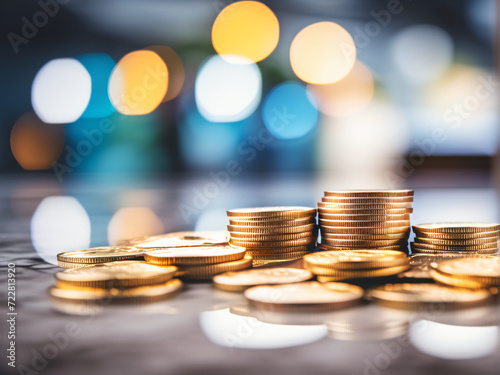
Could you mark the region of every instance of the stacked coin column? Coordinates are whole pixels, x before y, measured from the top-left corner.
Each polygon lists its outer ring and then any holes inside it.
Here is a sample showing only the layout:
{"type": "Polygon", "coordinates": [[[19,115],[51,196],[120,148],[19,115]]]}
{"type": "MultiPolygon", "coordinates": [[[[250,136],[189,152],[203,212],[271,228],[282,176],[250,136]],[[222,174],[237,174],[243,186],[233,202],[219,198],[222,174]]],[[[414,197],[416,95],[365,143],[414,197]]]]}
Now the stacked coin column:
{"type": "Polygon", "coordinates": [[[321,234],[321,240],[320,249],[325,250],[360,249],[390,249],[408,252],[408,240],[410,232],[410,215],[413,210],[412,206],[414,190],[375,190],[373,191],[325,191],[325,195],[318,204],[319,218],[318,222],[321,234]]]}
{"type": "Polygon", "coordinates": [[[230,234],[230,245],[244,247],[254,260],[252,265],[260,265],[272,262],[286,261],[298,259],[307,254],[314,249],[317,240],[316,209],[307,207],[263,207],[259,208],[236,209],[227,211],[229,221],[228,230],[230,234]]]}

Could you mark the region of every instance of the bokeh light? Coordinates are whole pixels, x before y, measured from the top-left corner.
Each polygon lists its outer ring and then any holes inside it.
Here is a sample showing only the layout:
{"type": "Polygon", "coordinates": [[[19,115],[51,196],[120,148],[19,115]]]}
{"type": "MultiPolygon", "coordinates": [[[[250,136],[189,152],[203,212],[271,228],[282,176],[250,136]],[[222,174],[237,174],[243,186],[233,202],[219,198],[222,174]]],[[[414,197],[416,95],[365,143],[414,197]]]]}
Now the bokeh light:
{"type": "Polygon", "coordinates": [[[116,110],[125,115],[140,115],[147,114],[155,110],[165,97],[167,90],[169,78],[167,67],[162,59],[154,51],[139,50],[130,53],[126,55],[118,62],[111,75],[108,87],[108,94],[111,101],[116,110]]]}
{"type": "Polygon", "coordinates": [[[51,264],[57,264],[57,254],[61,252],[85,249],[90,246],[91,232],[91,227],[90,220],[84,208],[74,197],[66,196],[52,196],[42,200],[35,211],[31,220],[31,239],[34,247],[40,257],[51,264]]]}
{"type": "Polygon", "coordinates": [[[295,37],[291,45],[290,52],[290,58],[292,69],[299,78],[306,82],[316,84],[328,84],[338,81],[347,75],[352,68],[356,59],[356,49],[352,36],[341,26],[332,22],[320,22],[308,26],[301,30],[295,37]]]}
{"type": "Polygon", "coordinates": [[[244,119],[254,112],[260,102],[262,89],[262,79],[260,71],[257,66],[249,60],[234,55],[233,60],[246,61],[248,64],[232,64],[217,55],[211,57],[203,64],[198,73],[195,84],[195,98],[197,107],[200,113],[208,120],[214,122],[232,122],[244,119]]]}
{"type": "Polygon", "coordinates": [[[404,29],[395,36],[391,44],[391,53],[395,66],[405,79],[414,84],[424,84],[433,81],[444,73],[450,65],[453,59],[453,43],[452,39],[448,33],[439,27],[428,25],[416,25],[404,29]]]}
{"type": "Polygon", "coordinates": [[[229,5],[220,12],[213,25],[212,32],[212,42],[215,50],[225,58],[231,61],[231,56],[242,56],[254,62],[261,61],[271,54],[278,44],[279,36],[279,23],[274,13],[265,5],[259,2],[253,1],[240,1],[229,5]]]}
{"type": "Polygon", "coordinates": [[[168,86],[167,91],[164,97],[162,103],[173,99],[177,97],[183,86],[185,78],[185,72],[183,64],[181,59],[177,53],[171,48],[167,46],[157,45],[145,48],[145,50],[149,50],[154,52],[163,60],[167,67],[168,73],[168,86]]]}
{"type": "Polygon", "coordinates": [[[110,76],[115,64],[114,60],[108,55],[103,53],[95,53],[82,55],[76,58],[86,69],[90,75],[91,79],[91,96],[87,107],[82,115],[85,118],[97,118],[109,116],[115,111],[109,99],[107,92],[107,88],[110,76]]]}
{"type": "Polygon", "coordinates": [[[344,78],[337,82],[331,84],[319,85],[308,84],[308,89],[317,101],[319,110],[326,115],[335,116],[348,116],[360,110],[368,105],[372,100],[374,93],[374,82],[372,74],[368,68],[363,63],[356,61],[351,71],[344,78]]]}
{"type": "Polygon", "coordinates": [[[50,169],[60,156],[64,147],[65,135],[64,126],[59,124],[47,124],[43,122],[32,112],[28,112],[19,118],[12,129],[10,139],[11,150],[16,160],[24,170],[37,170],[50,169]]]}
{"type": "Polygon", "coordinates": [[[316,125],[318,118],[318,113],[314,99],[303,85],[293,82],[285,82],[273,88],[267,96],[264,102],[262,112],[265,125],[274,136],[281,139],[290,139],[299,138],[310,132],[316,125]]]}
{"type": "Polygon", "coordinates": [[[90,75],[84,65],[75,59],[71,58],[62,58],[53,60],[47,63],[40,69],[35,77],[32,85],[31,94],[32,105],[34,110],[40,119],[46,123],[69,123],[74,122],[81,117],[90,101],[92,84],[90,75]]]}
{"type": "Polygon", "coordinates": [[[119,210],[114,214],[109,223],[108,228],[108,241],[110,245],[115,245],[120,240],[124,240],[144,236],[156,235],[164,232],[164,227],[162,222],[158,216],[149,208],[145,207],[127,207],[119,210]]]}

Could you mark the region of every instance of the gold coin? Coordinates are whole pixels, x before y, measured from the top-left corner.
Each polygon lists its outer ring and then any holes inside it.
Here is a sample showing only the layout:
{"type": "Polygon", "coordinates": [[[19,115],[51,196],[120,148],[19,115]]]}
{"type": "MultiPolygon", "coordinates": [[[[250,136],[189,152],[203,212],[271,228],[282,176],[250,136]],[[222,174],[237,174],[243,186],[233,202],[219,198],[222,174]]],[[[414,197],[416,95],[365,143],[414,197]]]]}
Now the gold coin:
{"type": "Polygon", "coordinates": [[[466,257],[469,255],[464,255],[452,253],[446,253],[433,254],[423,253],[419,253],[413,254],[409,257],[410,261],[411,270],[408,272],[412,272],[413,277],[422,278],[430,278],[429,270],[432,263],[436,263],[444,260],[455,259],[462,257],[466,257]]]}
{"type": "Polygon", "coordinates": [[[406,239],[388,240],[341,240],[326,238],[322,238],[322,243],[328,245],[336,247],[352,247],[358,248],[362,247],[371,248],[376,248],[380,247],[397,245],[401,246],[406,244],[408,244],[406,239]]]}
{"type": "Polygon", "coordinates": [[[500,224],[494,223],[481,223],[456,222],[454,223],[444,223],[422,224],[413,226],[413,230],[417,233],[417,232],[428,233],[468,233],[485,232],[498,231],[500,228],[500,224]]]}
{"type": "Polygon", "coordinates": [[[493,249],[498,249],[498,242],[492,243],[487,243],[476,245],[438,245],[426,243],[414,243],[415,249],[422,250],[429,250],[452,251],[473,251],[493,249]]]}
{"type": "Polygon", "coordinates": [[[161,235],[137,238],[138,239],[128,240],[131,245],[139,249],[156,249],[178,247],[203,246],[209,246],[213,245],[215,246],[227,244],[229,239],[229,233],[225,231],[187,231],[185,232],[177,232],[161,235]]]}
{"type": "Polygon", "coordinates": [[[316,216],[308,216],[308,217],[297,219],[287,219],[269,220],[269,218],[264,218],[264,220],[258,219],[251,219],[229,218],[229,224],[237,226],[262,227],[277,227],[298,226],[305,225],[313,223],[314,225],[316,222],[316,216]]]}
{"type": "Polygon", "coordinates": [[[486,237],[475,239],[460,240],[454,239],[441,239],[427,238],[415,237],[415,243],[418,243],[435,245],[450,246],[448,245],[456,246],[479,245],[489,243],[498,243],[498,237],[486,237]]]}
{"type": "Polygon", "coordinates": [[[63,268],[69,269],[70,268],[77,268],[86,267],[90,265],[91,264],[78,263],[64,262],[58,261],[58,267],[63,268]]]}
{"type": "Polygon", "coordinates": [[[245,298],[249,300],[251,305],[268,309],[279,310],[328,310],[352,306],[360,302],[363,296],[363,289],[353,285],[341,283],[329,283],[323,284],[313,281],[308,281],[299,283],[265,286],[257,286],[247,289],[244,293],[245,298]]]}
{"type": "Polygon", "coordinates": [[[248,208],[228,210],[226,215],[229,217],[254,217],[258,218],[263,217],[275,217],[292,218],[296,218],[307,217],[312,215],[316,215],[316,208],[304,207],[283,206],[281,207],[264,207],[248,208]]]}
{"type": "Polygon", "coordinates": [[[264,228],[260,227],[240,226],[228,225],[227,227],[230,232],[236,232],[241,233],[241,232],[257,234],[285,234],[305,232],[314,230],[316,228],[316,224],[309,224],[305,225],[291,227],[272,227],[264,228]]]}
{"type": "Polygon", "coordinates": [[[385,204],[402,203],[406,203],[413,202],[413,195],[408,197],[385,197],[387,198],[379,197],[374,198],[372,197],[353,197],[355,198],[348,197],[323,197],[321,202],[334,203],[338,203],[343,204],[347,203],[352,204],[385,204]]]}
{"type": "Polygon", "coordinates": [[[405,239],[407,240],[409,236],[409,232],[390,234],[370,235],[372,234],[339,234],[326,232],[322,234],[322,238],[342,240],[361,240],[365,241],[376,240],[401,240],[405,239]]]}
{"type": "Polygon", "coordinates": [[[357,210],[376,210],[399,209],[408,209],[412,207],[412,202],[398,203],[379,203],[381,204],[373,203],[359,204],[341,203],[337,203],[317,202],[318,208],[331,209],[357,210]]]}
{"type": "Polygon", "coordinates": [[[325,214],[319,213],[319,220],[332,220],[339,221],[337,220],[358,221],[358,220],[365,221],[393,221],[406,220],[410,220],[410,214],[388,215],[365,215],[359,214],[355,215],[343,214],[325,214]]]}
{"type": "Polygon", "coordinates": [[[268,268],[264,269],[253,269],[235,272],[228,272],[215,276],[213,280],[214,286],[220,289],[230,291],[240,292],[252,286],[263,285],[289,284],[293,283],[306,281],[312,278],[313,276],[309,271],[301,269],[291,268],[268,268]]]}
{"type": "Polygon", "coordinates": [[[497,231],[486,232],[468,233],[426,233],[417,231],[416,233],[419,238],[425,238],[444,239],[453,240],[451,239],[464,240],[484,238],[499,237],[499,232],[497,231]]]}
{"type": "Polygon", "coordinates": [[[438,263],[434,268],[439,272],[450,277],[475,281],[485,285],[496,286],[500,286],[500,257],[496,256],[488,256],[486,257],[474,257],[449,260],[438,263]]]}
{"type": "Polygon", "coordinates": [[[341,250],[317,252],[309,254],[304,257],[304,266],[307,270],[310,267],[322,267],[342,270],[345,269],[367,269],[389,267],[402,265],[408,262],[406,255],[402,252],[391,250],[382,250],[360,249],[358,250],[341,250]]]}
{"type": "Polygon", "coordinates": [[[244,241],[278,241],[293,240],[310,237],[317,237],[317,230],[309,231],[296,233],[284,234],[254,234],[242,232],[231,232],[231,240],[244,241]]]}
{"type": "Polygon", "coordinates": [[[194,265],[200,265],[226,262],[238,260],[243,258],[245,254],[245,248],[226,245],[224,246],[196,247],[175,248],[147,251],[144,255],[145,260],[149,263],[157,265],[194,265]]]}
{"type": "Polygon", "coordinates": [[[285,260],[292,260],[301,258],[305,255],[310,253],[307,251],[304,251],[300,252],[290,252],[269,254],[259,254],[253,253],[252,255],[254,259],[254,261],[285,260]]]}
{"type": "Polygon", "coordinates": [[[289,259],[273,260],[253,260],[253,267],[257,267],[260,269],[265,268],[260,266],[274,265],[272,266],[285,264],[286,265],[294,264],[302,260],[301,256],[300,258],[289,259]]]}
{"type": "MultiPolygon", "coordinates": [[[[333,246],[325,244],[320,243],[318,245],[321,250],[331,251],[332,250],[338,251],[339,250],[359,250],[364,248],[358,248],[354,249],[347,247],[337,246],[333,246]]],[[[408,246],[406,245],[392,245],[388,246],[383,246],[372,249],[370,250],[393,250],[402,251],[406,253],[408,252],[408,246]]]]}
{"type": "Polygon", "coordinates": [[[328,277],[331,279],[322,279],[322,282],[329,281],[335,281],[355,279],[362,278],[367,278],[384,277],[396,275],[409,269],[409,262],[406,258],[405,264],[398,266],[388,267],[375,269],[343,270],[338,270],[330,268],[313,266],[315,267],[310,267],[307,269],[316,275],[321,276],[328,277]]]}
{"type": "Polygon", "coordinates": [[[409,226],[391,227],[341,227],[321,226],[320,231],[323,235],[323,233],[346,234],[350,235],[361,234],[371,234],[375,235],[390,234],[409,234],[409,226]]]}
{"type": "Polygon", "coordinates": [[[415,245],[415,243],[410,243],[411,248],[413,253],[439,254],[447,253],[454,254],[468,255],[472,256],[478,254],[495,254],[498,250],[497,248],[478,250],[439,250],[424,248],[415,245]]]}
{"type": "Polygon", "coordinates": [[[143,250],[132,247],[114,246],[106,246],[104,247],[97,247],[88,249],[59,253],[57,256],[57,260],[61,262],[91,264],[111,262],[120,260],[143,259],[143,250]]]}
{"type": "Polygon", "coordinates": [[[55,276],[58,287],[63,288],[83,287],[94,288],[124,288],[142,286],[163,283],[174,277],[177,267],[158,267],[147,263],[143,261],[114,261],[116,262],[101,263],[85,267],[69,269],[59,272],[55,276]]]}
{"type": "Polygon", "coordinates": [[[63,289],[56,287],[49,288],[49,294],[51,298],[68,302],[76,303],[87,302],[106,301],[106,304],[111,303],[121,303],[125,302],[132,303],[139,303],[152,302],[162,300],[170,296],[182,288],[182,282],[177,279],[172,279],[162,283],[154,285],[136,287],[124,289],[99,289],[95,288],[69,289],[63,289]]]}
{"type": "Polygon", "coordinates": [[[181,269],[183,273],[182,277],[187,279],[194,280],[210,280],[216,275],[230,271],[236,271],[246,269],[252,266],[253,257],[247,253],[244,258],[234,261],[199,266],[183,267],[181,269]]]}
{"type": "Polygon", "coordinates": [[[463,288],[453,288],[446,286],[431,284],[404,283],[402,284],[387,284],[373,289],[367,293],[367,298],[384,305],[401,308],[417,308],[423,305],[439,305],[440,307],[455,308],[459,308],[477,305],[491,302],[493,297],[489,291],[485,290],[471,290],[463,288]]]}
{"type": "Polygon", "coordinates": [[[282,247],[299,246],[308,245],[316,242],[316,237],[307,237],[293,240],[279,241],[240,241],[236,239],[231,239],[230,244],[234,246],[238,246],[243,247],[248,249],[252,248],[271,247],[277,247],[281,248],[282,247]]]}
{"type": "Polygon", "coordinates": [[[251,248],[247,249],[247,254],[255,255],[264,254],[273,254],[284,253],[305,252],[312,251],[314,248],[313,244],[308,245],[296,246],[287,247],[283,247],[265,248],[267,247],[259,248],[251,248]]]}
{"type": "Polygon", "coordinates": [[[440,272],[435,269],[430,268],[428,271],[430,277],[439,283],[456,287],[474,289],[481,289],[488,288],[488,285],[483,284],[473,280],[456,278],[455,277],[451,277],[440,272]]]}
{"type": "Polygon", "coordinates": [[[414,195],[414,190],[404,189],[398,190],[347,190],[329,191],[325,191],[324,194],[325,197],[382,197],[405,197],[414,195]]]}
{"type": "Polygon", "coordinates": [[[353,209],[345,208],[347,209],[341,208],[318,208],[319,215],[405,215],[413,213],[413,208],[389,209],[353,209]]]}
{"type": "Polygon", "coordinates": [[[343,227],[377,227],[381,228],[392,227],[408,227],[409,229],[410,224],[410,220],[396,221],[361,221],[329,220],[320,219],[318,224],[322,227],[334,227],[338,228],[343,227]]]}

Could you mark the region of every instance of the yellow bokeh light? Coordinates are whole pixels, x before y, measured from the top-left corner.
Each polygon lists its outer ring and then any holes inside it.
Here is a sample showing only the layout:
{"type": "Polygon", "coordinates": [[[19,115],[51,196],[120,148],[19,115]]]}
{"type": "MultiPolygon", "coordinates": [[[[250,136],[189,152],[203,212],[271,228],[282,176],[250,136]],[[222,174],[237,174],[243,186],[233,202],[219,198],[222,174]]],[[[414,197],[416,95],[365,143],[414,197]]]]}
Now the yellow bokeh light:
{"type": "Polygon", "coordinates": [[[150,209],[146,207],[127,207],[119,210],[114,214],[108,226],[108,241],[110,245],[114,245],[119,241],[137,237],[155,235],[163,233],[164,229],[161,219],[150,209]]]}
{"type": "Polygon", "coordinates": [[[242,56],[254,62],[261,61],[271,54],[276,47],[279,39],[279,23],[274,13],[265,5],[259,2],[253,1],[241,1],[229,5],[220,12],[214,23],[212,30],[212,41],[215,51],[227,59],[232,55],[242,56]]]}
{"type": "Polygon", "coordinates": [[[47,124],[43,122],[33,113],[29,112],[19,118],[12,129],[10,139],[11,149],[14,157],[24,170],[39,170],[50,169],[58,159],[64,147],[64,126],[60,124],[47,124]]]}
{"type": "Polygon", "coordinates": [[[125,115],[141,115],[149,113],[156,109],[166,95],[169,79],[167,66],[160,56],[152,51],[141,50],[132,52],[124,56],[118,63],[114,69],[109,80],[108,91],[109,98],[116,110],[125,115]]]}
{"type": "Polygon", "coordinates": [[[291,45],[290,52],[290,58],[292,69],[299,78],[306,82],[314,84],[327,84],[339,81],[349,73],[353,66],[356,60],[356,48],[352,37],[344,28],[339,25],[332,22],[320,22],[308,26],[301,30],[295,37],[291,45]]]}
{"type": "Polygon", "coordinates": [[[163,60],[167,67],[168,71],[168,85],[167,92],[163,100],[165,102],[173,99],[177,97],[183,86],[185,78],[185,72],[183,64],[181,59],[177,53],[171,48],[167,46],[156,45],[145,48],[145,50],[149,50],[154,52],[163,60]]]}
{"type": "Polygon", "coordinates": [[[308,89],[317,101],[319,110],[326,115],[342,117],[350,115],[360,110],[368,105],[372,100],[374,93],[374,82],[372,74],[368,68],[360,62],[356,61],[355,65],[349,73],[341,80],[332,84],[320,85],[308,84],[308,89]]]}

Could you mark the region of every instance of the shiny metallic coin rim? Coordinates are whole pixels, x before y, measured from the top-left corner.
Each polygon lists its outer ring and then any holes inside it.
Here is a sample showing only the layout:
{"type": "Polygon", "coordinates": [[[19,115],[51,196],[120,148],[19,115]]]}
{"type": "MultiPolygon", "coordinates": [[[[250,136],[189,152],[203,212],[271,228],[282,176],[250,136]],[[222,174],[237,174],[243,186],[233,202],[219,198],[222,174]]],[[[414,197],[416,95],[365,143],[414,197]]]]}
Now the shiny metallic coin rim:
{"type": "Polygon", "coordinates": [[[322,238],[334,239],[341,240],[360,240],[364,241],[379,240],[401,240],[409,238],[409,233],[394,233],[374,235],[368,234],[339,234],[326,232],[322,234],[322,238]]]}
{"type": "Polygon", "coordinates": [[[142,260],[144,251],[140,249],[137,249],[131,246],[103,246],[101,247],[97,247],[86,249],[77,250],[64,252],[57,254],[57,260],[61,262],[70,263],[93,264],[101,263],[105,263],[122,260],[142,260]],[[97,251],[98,249],[102,249],[102,253],[105,254],[110,250],[114,250],[120,247],[122,251],[130,250],[134,252],[128,255],[97,255],[89,257],[85,257],[71,256],[68,254],[73,254],[77,255],[79,253],[84,254],[89,251],[97,251]]]}
{"type": "Polygon", "coordinates": [[[420,238],[448,239],[452,240],[456,239],[459,240],[463,240],[476,239],[488,237],[500,237],[500,232],[498,231],[485,232],[469,233],[425,233],[417,231],[413,233],[420,238]]]}
{"type": "Polygon", "coordinates": [[[403,246],[408,245],[408,241],[406,238],[393,240],[341,240],[333,239],[326,237],[322,237],[321,242],[324,244],[336,247],[338,246],[343,247],[358,247],[365,246],[371,248],[376,247],[380,247],[398,245],[403,246]]]}
{"type": "Polygon", "coordinates": [[[324,214],[320,213],[318,216],[318,220],[334,220],[339,221],[337,220],[356,221],[403,221],[410,220],[410,214],[388,215],[368,215],[358,214],[354,215],[344,214],[324,214]]]}
{"type": "Polygon", "coordinates": [[[498,237],[485,237],[477,239],[458,240],[456,239],[437,239],[431,238],[415,237],[415,243],[419,243],[426,244],[447,246],[449,245],[456,246],[479,245],[489,243],[498,243],[499,240],[498,237]]]}
{"type": "Polygon", "coordinates": [[[298,218],[306,216],[316,215],[316,209],[311,207],[293,206],[272,206],[268,207],[258,207],[237,209],[227,210],[226,212],[228,217],[249,217],[247,218],[256,217],[256,218],[263,217],[283,217],[298,218]],[[275,210],[263,211],[254,211],[260,209],[273,209],[275,210]]]}
{"type": "Polygon", "coordinates": [[[298,246],[309,245],[315,243],[318,237],[306,237],[301,239],[278,241],[241,241],[234,239],[230,239],[230,244],[236,246],[243,247],[247,249],[274,247],[279,247],[277,248],[285,247],[298,246]]]}
{"type": "Polygon", "coordinates": [[[384,250],[361,249],[357,250],[336,250],[325,252],[320,252],[308,254],[304,258],[304,268],[313,267],[319,267],[337,269],[341,270],[366,269],[380,268],[396,266],[402,264],[406,264],[408,257],[402,252],[395,250],[384,250]],[[375,259],[371,257],[365,257],[363,261],[363,253],[367,251],[371,253],[380,253],[380,257],[375,259]],[[325,255],[331,256],[331,259],[325,258],[325,255]]]}
{"type": "Polygon", "coordinates": [[[340,227],[320,226],[319,228],[321,233],[325,232],[327,233],[350,234],[350,235],[361,234],[401,234],[405,233],[410,234],[410,229],[408,226],[398,227],[340,227]]]}
{"type": "Polygon", "coordinates": [[[355,227],[359,228],[372,227],[382,228],[403,227],[410,227],[410,220],[394,221],[358,221],[336,220],[338,221],[331,220],[319,219],[318,223],[320,227],[332,227],[336,228],[355,227]]]}
{"type": "MultiPolygon", "coordinates": [[[[244,258],[246,249],[240,247],[227,245],[222,247],[234,249],[234,252],[229,254],[217,255],[182,256],[181,254],[177,255],[160,255],[161,250],[154,250],[145,252],[144,257],[147,262],[154,265],[164,266],[168,265],[191,266],[220,263],[235,261],[244,258]]],[[[217,248],[217,246],[207,246],[207,248],[217,248]]],[[[180,250],[184,248],[173,248],[171,250],[180,250]]],[[[192,247],[188,248],[192,250],[192,247]]]]}
{"type": "Polygon", "coordinates": [[[318,213],[321,215],[390,215],[413,214],[413,208],[407,208],[401,209],[397,208],[393,209],[338,209],[322,208],[318,208],[318,213]]]}
{"type": "Polygon", "coordinates": [[[322,202],[329,203],[338,203],[342,204],[346,203],[353,204],[383,204],[404,203],[408,203],[413,202],[413,196],[409,196],[407,197],[322,197],[322,202]]]}
{"type": "Polygon", "coordinates": [[[316,223],[316,216],[312,216],[305,219],[306,220],[300,219],[278,220],[236,220],[232,218],[229,218],[229,225],[237,226],[250,227],[260,227],[264,228],[273,227],[292,227],[316,223]]]}
{"type": "Polygon", "coordinates": [[[373,203],[358,204],[342,203],[336,203],[318,202],[317,204],[318,208],[336,210],[334,209],[354,210],[367,210],[365,211],[374,210],[378,210],[401,209],[408,209],[412,208],[412,202],[398,203],[379,203],[381,204],[373,203]]]}
{"type": "Polygon", "coordinates": [[[253,257],[247,253],[244,258],[234,261],[212,264],[197,266],[186,267],[182,267],[181,270],[183,271],[182,278],[193,280],[205,280],[212,279],[215,275],[226,272],[231,271],[235,271],[247,269],[252,267],[253,261],[253,257]]]}
{"type": "Polygon", "coordinates": [[[399,197],[414,196],[414,190],[408,189],[397,189],[395,190],[336,190],[324,191],[324,196],[327,197],[345,196],[350,197],[399,197]]]}
{"type": "Polygon", "coordinates": [[[473,223],[460,222],[454,223],[446,223],[431,223],[425,224],[413,225],[414,232],[431,233],[472,233],[483,232],[500,231],[500,224],[496,223],[479,223],[481,222],[473,223]],[[454,226],[458,224],[462,226],[454,226]]]}
{"type": "Polygon", "coordinates": [[[481,250],[498,249],[498,242],[479,244],[481,245],[437,245],[425,243],[419,243],[413,242],[414,247],[419,250],[430,250],[453,251],[474,251],[481,250]]]}
{"type": "Polygon", "coordinates": [[[310,231],[296,233],[282,234],[251,234],[244,232],[231,232],[231,236],[230,240],[247,241],[280,241],[291,240],[310,237],[317,237],[317,229],[310,231]]]}
{"type": "Polygon", "coordinates": [[[319,267],[317,266],[306,268],[314,274],[318,276],[339,278],[340,279],[347,280],[361,278],[374,278],[392,276],[406,271],[410,268],[409,261],[405,261],[407,262],[400,265],[398,265],[380,268],[371,269],[341,270],[324,267],[319,267]]]}
{"type": "Polygon", "coordinates": [[[317,228],[316,224],[309,224],[305,225],[291,227],[265,227],[267,228],[259,227],[254,227],[244,226],[246,227],[228,225],[227,227],[230,233],[233,232],[239,232],[239,233],[243,232],[257,234],[285,234],[305,232],[311,231],[317,228]]]}

